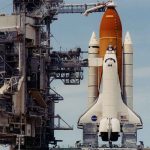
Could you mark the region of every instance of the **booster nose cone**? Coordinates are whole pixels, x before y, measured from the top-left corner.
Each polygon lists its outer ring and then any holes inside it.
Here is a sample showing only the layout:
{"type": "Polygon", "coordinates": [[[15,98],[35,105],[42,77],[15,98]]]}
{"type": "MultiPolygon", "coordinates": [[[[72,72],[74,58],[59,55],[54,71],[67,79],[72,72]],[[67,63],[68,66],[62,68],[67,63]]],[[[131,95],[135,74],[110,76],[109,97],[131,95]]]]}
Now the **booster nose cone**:
{"type": "Polygon", "coordinates": [[[96,34],[97,33],[93,32],[91,38],[89,42],[89,46],[99,46],[99,43],[97,39],[96,34]]]}
{"type": "Polygon", "coordinates": [[[125,39],[124,44],[132,44],[132,42],[131,37],[129,32],[127,32],[125,36],[125,39]]]}

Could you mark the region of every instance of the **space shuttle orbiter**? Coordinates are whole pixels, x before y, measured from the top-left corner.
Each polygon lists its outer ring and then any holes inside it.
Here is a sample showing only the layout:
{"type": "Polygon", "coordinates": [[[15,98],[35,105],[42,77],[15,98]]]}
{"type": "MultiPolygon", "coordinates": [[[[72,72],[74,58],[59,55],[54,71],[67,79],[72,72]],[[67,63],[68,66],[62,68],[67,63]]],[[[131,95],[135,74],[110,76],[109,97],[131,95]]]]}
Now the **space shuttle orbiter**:
{"type": "Polygon", "coordinates": [[[81,116],[78,123],[78,127],[79,127],[86,123],[93,123],[98,125],[99,127],[99,134],[102,138],[103,141],[108,141],[108,131],[111,130],[111,138],[110,136],[111,141],[117,141],[119,136],[119,134],[121,131],[121,127],[124,123],[128,122],[137,126],[137,128],[141,128],[142,124],[142,122],[139,116],[134,113],[123,101],[120,83],[118,73],[118,67],[116,55],[116,51],[110,44],[106,52],[103,62],[103,68],[101,83],[99,94],[95,104],[81,116]]]}

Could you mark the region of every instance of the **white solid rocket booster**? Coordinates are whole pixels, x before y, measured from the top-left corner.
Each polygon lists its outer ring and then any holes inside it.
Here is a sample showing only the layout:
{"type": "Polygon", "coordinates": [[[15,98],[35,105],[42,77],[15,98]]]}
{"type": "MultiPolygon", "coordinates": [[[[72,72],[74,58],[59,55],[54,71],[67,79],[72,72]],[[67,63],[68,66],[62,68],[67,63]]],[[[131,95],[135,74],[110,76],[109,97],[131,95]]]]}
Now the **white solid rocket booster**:
{"type": "Polygon", "coordinates": [[[97,40],[95,32],[93,32],[89,43],[88,56],[88,63],[89,61],[88,68],[88,108],[92,106],[93,105],[95,101],[98,96],[98,70],[97,61],[99,50],[99,41],[97,40]]]}
{"type": "Polygon", "coordinates": [[[127,32],[125,37],[124,46],[124,51],[123,55],[124,59],[123,69],[124,67],[123,73],[124,71],[123,82],[123,89],[124,99],[126,103],[129,108],[133,109],[133,52],[132,41],[130,35],[130,34],[131,33],[127,32]]]}

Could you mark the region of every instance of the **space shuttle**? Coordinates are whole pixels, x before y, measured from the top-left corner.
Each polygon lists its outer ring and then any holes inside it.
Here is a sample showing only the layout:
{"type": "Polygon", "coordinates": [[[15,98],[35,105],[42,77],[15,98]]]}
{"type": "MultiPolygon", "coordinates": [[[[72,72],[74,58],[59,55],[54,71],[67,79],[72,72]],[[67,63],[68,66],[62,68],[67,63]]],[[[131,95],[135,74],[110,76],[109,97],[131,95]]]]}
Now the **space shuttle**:
{"type": "Polygon", "coordinates": [[[133,110],[133,51],[131,38],[129,33],[126,34],[124,45],[122,43],[122,27],[120,18],[115,8],[113,4],[108,6],[102,18],[100,26],[100,38],[98,42],[95,33],[93,33],[89,44],[89,77],[88,88],[89,86],[88,96],[89,102],[87,111],[79,118],[78,123],[78,128],[82,129],[85,124],[91,123],[97,125],[98,129],[97,133],[102,139],[102,141],[118,141],[119,136],[122,131],[122,126],[127,123],[128,124],[134,124],[137,129],[141,129],[143,124],[141,118],[133,110]]]}

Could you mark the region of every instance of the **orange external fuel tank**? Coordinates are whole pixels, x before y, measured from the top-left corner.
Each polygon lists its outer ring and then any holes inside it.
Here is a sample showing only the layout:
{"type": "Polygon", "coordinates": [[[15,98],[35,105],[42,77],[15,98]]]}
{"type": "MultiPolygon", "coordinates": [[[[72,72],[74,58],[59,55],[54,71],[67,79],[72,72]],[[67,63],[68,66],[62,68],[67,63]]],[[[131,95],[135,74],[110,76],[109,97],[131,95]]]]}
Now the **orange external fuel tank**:
{"type": "MultiPolygon", "coordinates": [[[[121,84],[122,78],[122,27],[120,18],[114,6],[110,7],[108,7],[102,18],[102,20],[100,26],[100,44],[99,57],[104,58],[106,51],[109,45],[111,45],[116,49],[116,53],[118,64],[118,70],[120,82],[121,84]]],[[[102,67],[100,67],[99,78],[99,85],[101,81],[102,71],[102,67]]]]}

